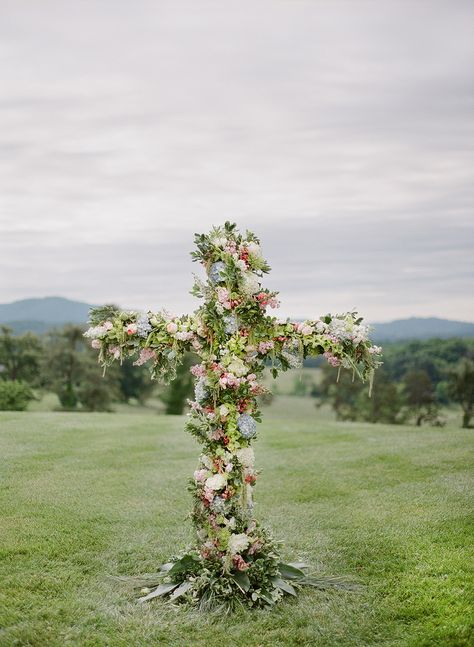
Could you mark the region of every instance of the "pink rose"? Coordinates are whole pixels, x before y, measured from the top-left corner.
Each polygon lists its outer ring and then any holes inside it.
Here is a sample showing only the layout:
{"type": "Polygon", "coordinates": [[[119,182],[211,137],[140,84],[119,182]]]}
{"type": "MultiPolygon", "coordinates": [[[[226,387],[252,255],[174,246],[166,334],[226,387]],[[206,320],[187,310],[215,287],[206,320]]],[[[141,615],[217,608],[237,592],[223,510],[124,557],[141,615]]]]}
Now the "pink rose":
{"type": "Polygon", "coordinates": [[[93,339],[91,343],[91,346],[92,348],[97,350],[101,348],[101,344],[100,340],[96,339],[93,339]]]}
{"type": "Polygon", "coordinates": [[[168,333],[173,334],[177,332],[178,328],[177,324],[173,322],[169,322],[166,328],[168,333]]]}

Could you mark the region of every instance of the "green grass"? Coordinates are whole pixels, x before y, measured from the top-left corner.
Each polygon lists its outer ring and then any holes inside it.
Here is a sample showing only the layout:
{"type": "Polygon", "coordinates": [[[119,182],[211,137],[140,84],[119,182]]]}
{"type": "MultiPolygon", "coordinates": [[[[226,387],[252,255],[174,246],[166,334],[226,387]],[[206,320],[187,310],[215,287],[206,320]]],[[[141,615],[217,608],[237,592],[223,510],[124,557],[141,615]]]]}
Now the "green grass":
{"type": "Polygon", "coordinates": [[[360,593],[303,591],[296,601],[287,600],[272,611],[242,612],[228,618],[200,615],[156,603],[138,606],[131,590],[108,577],[155,572],[160,564],[190,540],[190,526],[186,518],[191,499],[185,490],[199,451],[193,439],[182,432],[183,418],[143,414],[76,414],[53,412],[0,413],[0,645],[129,647],[147,645],[218,647],[338,646],[468,646],[473,629],[473,527],[472,510],[474,478],[472,463],[474,432],[450,426],[442,429],[339,423],[319,416],[311,402],[294,398],[277,398],[275,405],[267,410],[255,451],[262,474],[256,489],[256,513],[284,543],[284,558],[310,562],[319,574],[348,576],[365,584],[360,593]]]}

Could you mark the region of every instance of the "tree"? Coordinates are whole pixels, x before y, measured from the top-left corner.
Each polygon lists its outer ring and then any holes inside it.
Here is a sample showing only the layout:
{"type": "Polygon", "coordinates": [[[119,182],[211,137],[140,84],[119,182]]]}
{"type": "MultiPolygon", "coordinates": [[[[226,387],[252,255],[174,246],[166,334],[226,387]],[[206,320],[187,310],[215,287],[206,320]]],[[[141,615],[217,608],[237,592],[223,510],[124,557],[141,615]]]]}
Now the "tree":
{"type": "Polygon", "coordinates": [[[193,391],[193,378],[189,368],[196,362],[196,357],[190,353],[184,356],[183,362],[177,367],[175,379],[163,389],[159,396],[160,400],[166,405],[165,414],[180,415],[183,413],[187,399],[190,397],[193,391]]]}
{"type": "Polygon", "coordinates": [[[25,410],[29,402],[35,398],[35,397],[29,385],[20,381],[4,380],[0,382],[0,410],[19,411],[25,410]]]}
{"type": "Polygon", "coordinates": [[[363,387],[359,382],[352,379],[352,374],[346,370],[341,371],[340,374],[327,364],[322,369],[323,373],[323,377],[320,384],[314,387],[312,393],[318,400],[317,407],[326,402],[330,403],[336,415],[337,420],[348,420],[353,421],[357,420],[359,414],[356,403],[359,395],[363,387]]]}
{"type": "Polygon", "coordinates": [[[460,360],[455,369],[450,372],[449,376],[448,391],[453,400],[461,405],[463,411],[462,428],[470,428],[470,421],[474,413],[474,361],[468,358],[464,358],[460,360]]]}
{"type": "Polygon", "coordinates": [[[424,370],[416,370],[415,369],[406,373],[403,379],[403,391],[405,398],[405,402],[408,410],[408,414],[414,417],[416,426],[420,426],[424,422],[428,422],[435,424],[439,424],[438,411],[438,407],[432,382],[428,373],[424,370]]]}
{"type": "Polygon", "coordinates": [[[390,380],[388,373],[382,368],[377,371],[371,396],[368,395],[367,389],[360,390],[355,402],[355,407],[359,419],[374,423],[399,424],[404,422],[405,417],[403,413],[403,397],[397,384],[390,380]]]}
{"type": "Polygon", "coordinates": [[[133,365],[133,360],[125,359],[120,367],[119,380],[120,393],[121,397],[125,402],[129,402],[133,398],[143,405],[156,387],[147,372],[143,371],[141,367],[133,365]]]}
{"type": "Polygon", "coordinates": [[[111,401],[118,399],[118,369],[108,371],[105,380],[101,382],[97,376],[97,363],[83,336],[83,327],[75,325],[67,325],[63,329],[51,331],[47,338],[46,351],[43,363],[43,375],[44,385],[56,393],[63,408],[69,410],[75,410],[79,404],[86,410],[110,410],[111,401]]]}
{"type": "Polygon", "coordinates": [[[11,329],[6,326],[0,326],[0,379],[14,381],[20,380],[32,384],[36,383],[38,379],[42,352],[42,345],[38,336],[32,333],[26,333],[20,336],[14,336],[11,329]]]}
{"type": "Polygon", "coordinates": [[[351,372],[346,370],[341,372],[337,381],[337,372],[329,366],[324,366],[323,371],[323,378],[320,385],[313,389],[313,394],[320,399],[320,403],[329,402],[336,414],[337,419],[354,421],[359,420],[375,423],[399,424],[404,421],[403,410],[403,399],[399,389],[382,367],[377,372],[371,397],[363,385],[353,380],[351,372]]]}

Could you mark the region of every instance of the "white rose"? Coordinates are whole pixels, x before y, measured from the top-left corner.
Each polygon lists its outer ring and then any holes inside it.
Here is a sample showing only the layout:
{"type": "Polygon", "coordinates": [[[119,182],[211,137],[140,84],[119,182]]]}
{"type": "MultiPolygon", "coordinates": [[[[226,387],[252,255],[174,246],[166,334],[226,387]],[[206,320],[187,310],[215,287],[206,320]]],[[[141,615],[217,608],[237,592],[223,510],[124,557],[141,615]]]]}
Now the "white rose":
{"type": "Polygon", "coordinates": [[[250,542],[249,537],[245,534],[232,534],[229,540],[228,546],[230,551],[232,555],[238,554],[245,550],[249,546],[250,542]]]}
{"type": "Polygon", "coordinates": [[[236,454],[240,463],[245,467],[250,468],[254,466],[255,459],[253,450],[250,446],[237,450],[236,454]]]}
{"type": "Polygon", "coordinates": [[[225,477],[221,474],[215,474],[207,479],[205,483],[206,487],[212,490],[219,490],[225,487],[227,482],[225,477]]]}
{"type": "Polygon", "coordinates": [[[247,268],[247,266],[244,260],[242,259],[240,259],[236,261],[236,265],[238,269],[240,269],[244,273],[247,268]]]}

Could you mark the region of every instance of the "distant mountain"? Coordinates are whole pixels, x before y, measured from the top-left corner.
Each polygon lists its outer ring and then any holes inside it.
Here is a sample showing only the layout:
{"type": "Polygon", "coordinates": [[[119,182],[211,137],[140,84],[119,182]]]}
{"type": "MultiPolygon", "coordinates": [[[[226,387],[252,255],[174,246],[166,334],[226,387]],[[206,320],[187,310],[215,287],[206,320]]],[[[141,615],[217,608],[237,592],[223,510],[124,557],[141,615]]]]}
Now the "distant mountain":
{"type": "Polygon", "coordinates": [[[46,297],[26,299],[5,304],[0,304],[0,323],[8,325],[18,333],[29,331],[41,333],[56,326],[61,326],[67,323],[85,324],[87,322],[90,305],[60,297],[46,297]]]}
{"type": "MultiPolygon", "coordinates": [[[[59,297],[45,297],[28,299],[0,305],[0,324],[7,324],[18,333],[29,331],[41,333],[56,326],[61,326],[67,323],[86,324],[91,304],[75,301],[59,297]]],[[[414,318],[402,319],[386,323],[378,323],[372,324],[374,330],[371,336],[375,342],[385,342],[415,339],[462,337],[474,337],[474,323],[461,322],[437,318],[414,318]]]]}
{"type": "Polygon", "coordinates": [[[437,318],[414,318],[397,320],[386,323],[376,323],[372,324],[374,330],[371,336],[374,341],[381,342],[417,339],[463,337],[474,337],[474,323],[461,322],[437,318]]]}

